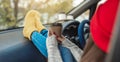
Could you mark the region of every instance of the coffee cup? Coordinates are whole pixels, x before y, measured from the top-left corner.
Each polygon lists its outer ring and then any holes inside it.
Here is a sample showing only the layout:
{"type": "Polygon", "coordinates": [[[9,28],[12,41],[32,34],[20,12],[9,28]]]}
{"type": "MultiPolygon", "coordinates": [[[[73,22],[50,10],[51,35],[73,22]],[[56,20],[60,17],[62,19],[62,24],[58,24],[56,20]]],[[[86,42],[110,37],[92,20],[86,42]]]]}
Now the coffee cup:
{"type": "Polygon", "coordinates": [[[61,37],[62,31],[62,24],[60,23],[53,23],[50,28],[51,28],[51,29],[55,34],[56,36],[61,37]]]}

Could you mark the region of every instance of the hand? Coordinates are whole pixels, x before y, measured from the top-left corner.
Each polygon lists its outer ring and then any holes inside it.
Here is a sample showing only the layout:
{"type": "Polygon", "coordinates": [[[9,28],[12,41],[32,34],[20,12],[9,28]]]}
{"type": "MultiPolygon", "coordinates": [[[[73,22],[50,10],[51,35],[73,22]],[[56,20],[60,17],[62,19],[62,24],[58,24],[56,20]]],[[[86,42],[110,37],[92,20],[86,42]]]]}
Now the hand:
{"type": "Polygon", "coordinates": [[[49,29],[49,31],[48,35],[50,36],[55,35],[53,31],[51,30],[53,29],[49,29]]]}
{"type": "Polygon", "coordinates": [[[46,43],[49,49],[49,46],[57,46],[58,44],[56,37],[56,36],[52,30],[51,29],[47,30],[50,32],[48,32],[48,36],[46,42],[46,43]]]}
{"type": "Polygon", "coordinates": [[[63,36],[61,37],[57,37],[57,40],[61,42],[65,40],[65,37],[63,36]]]}

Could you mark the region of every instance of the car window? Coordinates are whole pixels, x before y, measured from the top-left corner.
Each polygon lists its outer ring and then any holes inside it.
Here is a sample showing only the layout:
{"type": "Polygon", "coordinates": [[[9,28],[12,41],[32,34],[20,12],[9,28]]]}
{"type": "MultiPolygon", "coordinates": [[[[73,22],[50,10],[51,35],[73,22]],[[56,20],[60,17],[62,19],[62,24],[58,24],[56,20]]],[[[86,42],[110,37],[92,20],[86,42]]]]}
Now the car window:
{"type": "Polygon", "coordinates": [[[56,21],[57,21],[55,17],[56,13],[60,12],[64,12],[66,13],[70,11],[71,9],[75,7],[79,4],[85,0],[0,0],[0,30],[2,30],[10,28],[23,27],[23,23],[25,14],[29,11],[29,10],[34,9],[40,12],[41,14],[41,21],[43,24],[52,23],[56,21]]]}
{"type": "Polygon", "coordinates": [[[89,12],[91,11],[88,10],[86,11],[74,19],[80,22],[82,22],[84,20],[89,20],[89,12]]]}

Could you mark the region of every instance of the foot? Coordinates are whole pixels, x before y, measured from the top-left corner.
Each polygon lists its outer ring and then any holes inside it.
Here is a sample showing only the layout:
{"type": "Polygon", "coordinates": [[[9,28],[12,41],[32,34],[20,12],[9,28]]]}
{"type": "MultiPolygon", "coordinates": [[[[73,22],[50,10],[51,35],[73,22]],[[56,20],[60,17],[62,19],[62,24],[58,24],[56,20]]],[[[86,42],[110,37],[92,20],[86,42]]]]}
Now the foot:
{"type": "Polygon", "coordinates": [[[32,39],[30,38],[33,31],[38,31],[38,29],[36,27],[36,21],[35,23],[36,17],[36,13],[38,13],[34,10],[30,10],[26,15],[25,17],[24,26],[23,33],[24,37],[28,38],[30,40],[32,39]]]}
{"type": "Polygon", "coordinates": [[[46,28],[42,25],[42,24],[40,20],[40,16],[41,16],[39,12],[36,11],[34,14],[37,15],[34,17],[36,17],[35,21],[36,25],[36,27],[38,30],[38,32],[40,32],[44,29],[46,28]]]}

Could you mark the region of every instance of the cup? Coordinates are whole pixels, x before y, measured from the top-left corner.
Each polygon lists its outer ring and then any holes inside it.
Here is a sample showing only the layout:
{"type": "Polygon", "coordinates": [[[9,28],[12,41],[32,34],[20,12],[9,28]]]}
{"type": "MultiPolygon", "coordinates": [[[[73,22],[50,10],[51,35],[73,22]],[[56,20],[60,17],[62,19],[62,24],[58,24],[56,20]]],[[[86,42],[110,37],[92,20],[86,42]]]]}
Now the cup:
{"type": "Polygon", "coordinates": [[[62,31],[62,24],[60,23],[53,23],[50,28],[51,28],[51,29],[55,34],[56,36],[61,37],[62,31]]]}

